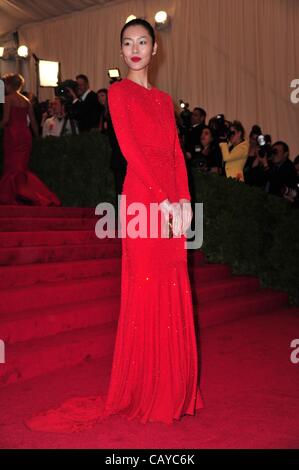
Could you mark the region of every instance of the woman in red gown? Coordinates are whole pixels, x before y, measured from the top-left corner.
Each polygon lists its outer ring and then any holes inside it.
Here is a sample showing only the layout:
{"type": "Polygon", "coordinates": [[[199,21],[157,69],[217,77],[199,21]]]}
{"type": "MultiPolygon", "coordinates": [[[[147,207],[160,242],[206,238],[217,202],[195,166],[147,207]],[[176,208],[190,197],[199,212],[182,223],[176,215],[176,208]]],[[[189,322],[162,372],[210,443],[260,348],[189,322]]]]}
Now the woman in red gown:
{"type": "MultiPolygon", "coordinates": [[[[185,414],[194,414],[196,408],[202,407],[202,401],[198,385],[198,370],[196,341],[194,329],[192,299],[187,267],[187,253],[185,247],[185,233],[171,238],[162,237],[132,238],[128,235],[122,239],[122,278],[121,307],[110,383],[104,414],[116,413],[126,415],[129,419],[138,418],[141,422],[158,421],[169,423],[185,414]]],[[[190,197],[184,157],[179,143],[172,100],[170,95],[148,84],[147,72],[151,56],[156,54],[157,46],[152,30],[144,20],[134,20],[126,24],[122,32],[122,53],[129,70],[128,77],[111,85],[108,94],[108,103],[113,125],[122,152],[128,163],[127,172],[122,192],[127,198],[121,198],[121,226],[128,227],[135,215],[123,217],[130,203],[140,202],[145,206],[147,215],[142,221],[146,223],[148,231],[150,224],[150,203],[180,203],[181,208],[190,213],[190,197]]]]}
{"type": "Polygon", "coordinates": [[[187,414],[194,415],[197,409],[204,407],[198,383],[198,357],[193,315],[192,298],[187,266],[186,239],[185,233],[191,222],[192,215],[186,168],[178,137],[173,104],[170,95],[148,84],[147,71],[152,56],[158,51],[153,28],[144,20],[138,19],[127,23],[121,33],[122,54],[129,69],[128,77],[112,84],[108,92],[108,103],[114,129],[122,152],[128,163],[121,199],[120,217],[122,236],[122,261],[121,306],[108,393],[103,401],[101,397],[75,398],[67,401],[60,408],[43,413],[27,422],[31,429],[49,431],[59,430],[68,432],[83,429],[98,419],[116,414],[130,420],[136,419],[143,423],[157,421],[170,424],[187,414]],[[124,215],[129,205],[137,202],[141,203],[146,209],[146,214],[141,223],[150,222],[149,208],[151,203],[159,203],[163,216],[158,224],[158,237],[139,237],[123,236],[133,221],[134,216],[124,215]],[[173,222],[174,237],[165,237],[167,225],[167,209],[175,208],[173,222]],[[139,61],[132,60],[133,56],[140,57],[139,61]]]}
{"type": "Polygon", "coordinates": [[[38,135],[38,130],[33,110],[30,101],[20,93],[24,80],[22,76],[18,74],[9,74],[3,77],[5,88],[5,99],[3,119],[0,122],[0,127],[4,128],[3,150],[4,156],[3,174],[0,183],[0,204],[18,205],[19,204],[40,205],[44,206],[53,205],[57,206],[61,205],[59,199],[42,183],[38,177],[28,170],[28,166],[32,145],[32,137],[31,132],[28,126],[28,116],[36,138],[38,135]]]}

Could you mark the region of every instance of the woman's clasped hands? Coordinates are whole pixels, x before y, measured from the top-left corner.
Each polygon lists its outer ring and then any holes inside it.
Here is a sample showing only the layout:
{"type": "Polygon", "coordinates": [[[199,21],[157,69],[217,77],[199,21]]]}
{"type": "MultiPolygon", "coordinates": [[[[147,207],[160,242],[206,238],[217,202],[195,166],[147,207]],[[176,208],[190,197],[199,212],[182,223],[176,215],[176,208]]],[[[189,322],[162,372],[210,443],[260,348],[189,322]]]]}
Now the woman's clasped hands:
{"type": "Polygon", "coordinates": [[[161,210],[164,217],[163,232],[163,236],[171,238],[174,234],[174,236],[179,237],[187,231],[191,223],[193,214],[190,201],[187,199],[180,199],[179,202],[175,202],[171,203],[168,198],[161,202],[159,206],[161,210]]]}

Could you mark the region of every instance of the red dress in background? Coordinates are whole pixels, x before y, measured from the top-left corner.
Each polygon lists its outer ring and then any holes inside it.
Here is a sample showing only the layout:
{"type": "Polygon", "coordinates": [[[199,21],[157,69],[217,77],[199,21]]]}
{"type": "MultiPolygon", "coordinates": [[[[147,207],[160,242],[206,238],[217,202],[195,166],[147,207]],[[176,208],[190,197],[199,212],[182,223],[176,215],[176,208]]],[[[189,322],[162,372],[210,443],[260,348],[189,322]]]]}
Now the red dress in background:
{"type": "Polygon", "coordinates": [[[28,166],[32,145],[32,135],[27,123],[28,107],[23,107],[11,106],[9,122],[4,128],[3,150],[4,156],[3,175],[0,181],[0,204],[5,204],[14,205],[27,203],[27,204],[44,206],[53,205],[57,206],[61,205],[59,200],[41,181],[38,177],[28,170],[28,166]]]}
{"type": "MultiPolygon", "coordinates": [[[[37,416],[28,424],[31,429],[50,431],[59,429],[64,431],[79,430],[96,420],[96,416],[105,417],[116,414],[131,419],[137,419],[141,422],[157,421],[169,424],[186,414],[194,415],[196,410],[204,406],[198,383],[198,355],[194,324],[192,300],[187,265],[186,237],[162,238],[160,233],[159,238],[122,238],[122,258],[121,303],[109,388],[104,401],[101,397],[72,399],[57,409],[37,416]],[[68,424],[66,416],[70,417],[68,424]]],[[[126,210],[131,202],[142,202],[148,210],[151,202],[160,202],[167,198],[172,202],[177,202],[182,198],[190,199],[186,167],[178,137],[172,100],[170,95],[154,87],[148,89],[128,79],[124,79],[111,85],[107,95],[113,126],[122,152],[128,163],[121,200],[121,209],[126,210]]],[[[125,219],[121,214],[121,228],[125,228],[125,219]]],[[[127,215],[127,223],[135,216],[127,215]]],[[[146,216],[149,222],[149,210],[146,216]]]]}

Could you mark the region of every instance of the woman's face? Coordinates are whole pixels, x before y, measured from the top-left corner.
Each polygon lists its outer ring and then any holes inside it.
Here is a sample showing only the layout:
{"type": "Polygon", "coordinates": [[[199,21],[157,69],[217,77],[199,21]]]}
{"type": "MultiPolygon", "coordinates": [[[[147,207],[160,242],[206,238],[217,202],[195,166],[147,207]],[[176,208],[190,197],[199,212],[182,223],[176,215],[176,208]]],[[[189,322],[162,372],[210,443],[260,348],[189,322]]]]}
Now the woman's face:
{"type": "Polygon", "coordinates": [[[201,134],[201,144],[205,147],[211,143],[212,141],[212,135],[210,129],[203,129],[202,133],[201,134]]]}
{"type": "Polygon", "coordinates": [[[96,95],[98,96],[98,101],[101,103],[99,104],[106,105],[106,103],[107,99],[106,101],[107,96],[105,92],[100,92],[96,95]]]}
{"type": "Polygon", "coordinates": [[[258,135],[254,134],[251,134],[249,138],[249,142],[251,146],[256,146],[257,144],[257,139],[258,135]]]}
{"type": "Polygon", "coordinates": [[[230,129],[232,134],[230,138],[230,142],[232,145],[236,145],[240,143],[242,139],[241,136],[241,131],[236,130],[234,127],[231,127],[230,129]]]}
{"type": "Polygon", "coordinates": [[[121,52],[123,56],[125,62],[130,69],[136,71],[140,70],[146,67],[150,62],[152,57],[156,52],[157,47],[157,43],[152,44],[152,39],[147,30],[141,25],[133,25],[126,28],[123,34],[122,44],[121,48],[121,52]],[[131,59],[135,57],[140,59],[135,61],[131,59]]]}

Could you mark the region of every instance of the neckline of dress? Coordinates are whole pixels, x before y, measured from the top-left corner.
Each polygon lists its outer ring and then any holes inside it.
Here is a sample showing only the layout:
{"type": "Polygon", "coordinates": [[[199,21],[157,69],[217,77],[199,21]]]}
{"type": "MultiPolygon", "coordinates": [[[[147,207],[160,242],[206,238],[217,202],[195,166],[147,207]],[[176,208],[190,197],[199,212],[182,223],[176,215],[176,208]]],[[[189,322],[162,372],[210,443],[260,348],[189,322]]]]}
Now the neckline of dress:
{"type": "Polygon", "coordinates": [[[147,91],[150,91],[154,90],[155,87],[153,86],[149,89],[150,88],[146,88],[142,85],[141,85],[134,81],[130,79],[127,78],[127,77],[123,80],[126,80],[133,83],[134,84],[141,88],[142,88],[147,91]]]}

